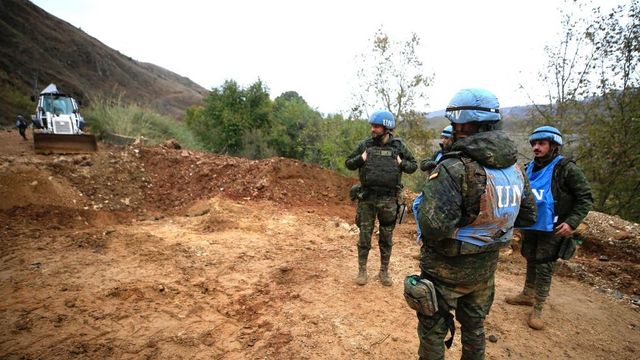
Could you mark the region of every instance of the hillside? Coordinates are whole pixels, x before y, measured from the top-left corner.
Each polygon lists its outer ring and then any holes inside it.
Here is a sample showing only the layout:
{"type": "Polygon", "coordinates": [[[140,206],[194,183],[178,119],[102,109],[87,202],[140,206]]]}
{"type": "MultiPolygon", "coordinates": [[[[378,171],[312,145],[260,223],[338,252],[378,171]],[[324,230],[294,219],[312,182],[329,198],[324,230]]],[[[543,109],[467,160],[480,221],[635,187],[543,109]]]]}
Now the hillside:
{"type": "Polygon", "coordinates": [[[184,115],[184,110],[189,106],[200,103],[207,91],[189,79],[152,64],[139,62],[110,48],[81,30],[41,9],[27,0],[2,0],[0,6],[0,125],[13,123],[16,113],[32,114],[34,105],[27,100],[32,93],[34,79],[37,78],[38,92],[49,83],[54,83],[65,92],[74,95],[86,105],[93,98],[98,96],[115,97],[122,95],[123,100],[151,106],[160,112],[178,118],[184,115]]]}
{"type": "MultiPolygon", "coordinates": [[[[205,153],[146,146],[117,147],[102,143],[98,153],[71,156],[35,155],[29,141],[22,141],[16,131],[0,132],[0,322],[0,359],[138,358],[155,359],[408,359],[417,357],[416,317],[404,303],[400,278],[417,270],[414,221],[410,220],[396,227],[391,267],[396,283],[388,289],[374,279],[364,287],[355,286],[357,229],[354,224],[355,207],[345,196],[355,180],[317,166],[281,158],[254,161],[205,153]]],[[[592,211],[580,232],[585,242],[574,259],[560,263],[559,275],[555,278],[545,314],[550,322],[544,331],[532,331],[526,324],[526,308],[505,305],[504,296],[519,289],[523,281],[525,264],[515,250],[502,253],[496,280],[497,296],[486,324],[486,334],[496,341],[487,343],[487,359],[636,359],[640,348],[640,226],[592,211]]],[[[460,333],[458,329],[453,348],[447,352],[447,358],[460,358],[460,333]]],[[[374,240],[370,273],[376,274],[380,257],[374,240]]]]}

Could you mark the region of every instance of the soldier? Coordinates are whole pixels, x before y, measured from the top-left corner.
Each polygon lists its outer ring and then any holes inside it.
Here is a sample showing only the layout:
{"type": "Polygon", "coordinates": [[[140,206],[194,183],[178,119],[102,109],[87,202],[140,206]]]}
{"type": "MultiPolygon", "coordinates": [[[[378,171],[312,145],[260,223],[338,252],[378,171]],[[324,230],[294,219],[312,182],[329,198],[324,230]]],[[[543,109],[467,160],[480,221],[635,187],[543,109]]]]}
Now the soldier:
{"type": "Polygon", "coordinates": [[[497,97],[487,90],[475,88],[460,90],[451,100],[446,110],[446,116],[453,124],[453,144],[434,169],[423,187],[424,198],[419,207],[419,226],[423,229],[420,266],[420,282],[428,284],[435,299],[431,304],[424,304],[433,312],[417,311],[420,359],[444,359],[444,345],[451,346],[455,329],[454,318],[449,310],[454,309],[462,330],[462,359],[483,359],[485,350],[484,319],[488,314],[494,298],[494,278],[500,249],[510,245],[514,225],[527,226],[535,222],[535,203],[526,178],[516,163],[517,150],[513,142],[501,131],[497,130],[501,118],[497,97]],[[451,337],[445,342],[447,330],[451,332],[451,337]]]}
{"type": "Polygon", "coordinates": [[[593,201],[590,186],[582,170],[573,162],[559,154],[563,141],[561,132],[552,126],[543,126],[536,129],[529,137],[535,159],[526,165],[526,170],[535,198],[538,216],[535,224],[522,229],[523,235],[521,253],[527,260],[526,280],[521,293],[505,298],[506,302],[513,305],[522,305],[533,306],[528,318],[528,325],[537,331],[543,328],[542,310],[547,297],[558,258],[569,259],[575,251],[575,244],[571,235],[590,210],[593,201]]]}
{"type": "Polygon", "coordinates": [[[361,192],[357,195],[358,203],[356,218],[356,223],[360,230],[359,240],[357,245],[359,270],[356,280],[357,285],[364,285],[367,281],[367,273],[366,268],[369,251],[371,247],[371,239],[376,216],[379,222],[379,243],[381,263],[379,275],[379,279],[383,285],[390,287],[393,283],[388,271],[392,247],[392,233],[395,226],[398,207],[398,196],[402,188],[401,179],[402,172],[413,173],[417,168],[416,160],[400,138],[394,137],[392,132],[396,124],[395,117],[388,111],[380,110],[374,112],[369,119],[372,137],[361,142],[345,162],[346,167],[351,170],[358,169],[361,186],[361,192]]]}
{"type": "MultiPolygon", "coordinates": [[[[448,125],[441,132],[440,150],[435,153],[430,159],[421,160],[420,167],[421,171],[425,172],[428,177],[435,167],[437,163],[442,157],[444,153],[448,152],[453,141],[452,126],[448,125]]],[[[417,235],[416,240],[419,246],[422,244],[420,227],[418,223],[418,206],[424,196],[421,192],[413,202],[412,207],[413,213],[416,220],[417,235]]]]}
{"type": "Polygon", "coordinates": [[[28,126],[28,124],[25,118],[20,114],[16,116],[16,126],[19,130],[19,134],[23,137],[24,140],[27,140],[26,134],[26,130],[28,126]]]}

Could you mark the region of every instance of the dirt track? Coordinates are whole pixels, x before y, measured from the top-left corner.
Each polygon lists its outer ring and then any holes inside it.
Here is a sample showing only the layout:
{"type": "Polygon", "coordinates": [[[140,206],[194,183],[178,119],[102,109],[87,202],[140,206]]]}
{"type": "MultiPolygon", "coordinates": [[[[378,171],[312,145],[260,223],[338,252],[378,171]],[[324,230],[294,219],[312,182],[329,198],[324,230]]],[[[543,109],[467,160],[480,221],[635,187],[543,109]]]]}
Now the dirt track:
{"type": "MultiPolygon", "coordinates": [[[[244,359],[249,358],[294,359],[397,359],[417,358],[416,318],[402,299],[401,277],[419,270],[411,255],[419,251],[414,244],[414,222],[400,225],[394,234],[395,243],[391,266],[396,282],[390,289],[373,280],[363,288],[354,285],[357,230],[353,225],[354,208],[345,195],[353,181],[321,168],[285,159],[254,161],[158,148],[119,148],[103,146],[100,153],[82,156],[44,156],[31,154],[30,144],[20,141],[16,132],[0,133],[0,278],[0,359],[71,358],[244,359]]],[[[628,302],[637,286],[637,279],[628,279],[619,301],[607,291],[591,286],[595,275],[580,277],[566,270],[593,261],[588,252],[563,266],[566,273],[589,284],[557,275],[545,314],[547,329],[535,332],[526,326],[527,309],[505,305],[504,296],[519,289],[523,281],[524,263],[517,253],[504,253],[497,276],[497,296],[486,324],[486,334],[496,336],[497,342],[487,342],[487,359],[636,359],[640,348],[640,311],[628,302]]],[[[453,348],[447,352],[447,358],[460,358],[459,328],[453,348]]],[[[375,275],[379,259],[374,245],[369,274],[375,275]]],[[[638,259],[627,256],[624,268],[638,269],[638,259]]],[[[630,231],[630,241],[638,242],[637,233],[630,231]]],[[[604,278],[603,284],[614,285],[613,279],[604,278]]]]}

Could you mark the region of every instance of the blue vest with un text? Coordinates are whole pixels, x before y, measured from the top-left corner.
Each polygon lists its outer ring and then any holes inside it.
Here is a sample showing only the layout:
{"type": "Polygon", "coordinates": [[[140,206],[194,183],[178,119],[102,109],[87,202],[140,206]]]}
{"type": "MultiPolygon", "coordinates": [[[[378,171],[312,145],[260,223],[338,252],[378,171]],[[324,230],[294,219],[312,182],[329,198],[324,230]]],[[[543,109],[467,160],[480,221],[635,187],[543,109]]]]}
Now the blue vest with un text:
{"type": "Polygon", "coordinates": [[[534,165],[533,161],[528,164],[527,173],[535,200],[537,208],[537,220],[535,224],[530,227],[522,228],[525,230],[535,230],[547,232],[554,231],[555,214],[554,209],[554,200],[552,192],[552,182],[553,172],[556,165],[563,157],[559,155],[543,168],[537,171],[533,171],[534,165]]]}
{"type": "Polygon", "coordinates": [[[503,169],[485,168],[487,179],[486,190],[480,199],[480,211],[474,222],[461,228],[456,229],[452,238],[481,247],[499,242],[507,242],[511,240],[515,221],[518,214],[523,196],[524,177],[517,164],[503,169]]]}

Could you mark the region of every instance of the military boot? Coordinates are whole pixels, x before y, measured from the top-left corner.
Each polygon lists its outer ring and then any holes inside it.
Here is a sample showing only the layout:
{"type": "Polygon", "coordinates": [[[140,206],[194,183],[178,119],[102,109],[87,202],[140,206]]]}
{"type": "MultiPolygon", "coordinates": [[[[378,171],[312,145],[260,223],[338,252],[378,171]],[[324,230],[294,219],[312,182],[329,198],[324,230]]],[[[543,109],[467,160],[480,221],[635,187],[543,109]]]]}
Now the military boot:
{"type": "Polygon", "coordinates": [[[505,297],[505,301],[509,304],[514,305],[520,305],[533,306],[535,300],[534,296],[535,292],[533,288],[525,286],[522,292],[515,295],[505,297]]]}
{"type": "Polygon", "coordinates": [[[367,265],[368,253],[368,249],[362,249],[358,248],[358,261],[359,269],[358,274],[355,280],[356,284],[361,285],[366,285],[368,277],[366,269],[367,265]]]}
{"type": "Polygon", "coordinates": [[[537,330],[542,330],[544,327],[544,322],[542,318],[542,306],[538,306],[538,304],[537,304],[533,306],[533,307],[528,319],[528,324],[530,328],[537,330]]]}
{"type": "Polygon", "coordinates": [[[361,286],[366,284],[367,282],[368,277],[366,269],[366,265],[364,266],[359,266],[359,271],[357,276],[355,280],[356,284],[361,285],[361,286]]]}
{"type": "Polygon", "coordinates": [[[391,251],[390,250],[385,252],[381,251],[381,262],[380,271],[378,277],[383,286],[393,286],[393,281],[389,275],[388,268],[389,267],[391,251]]]}

